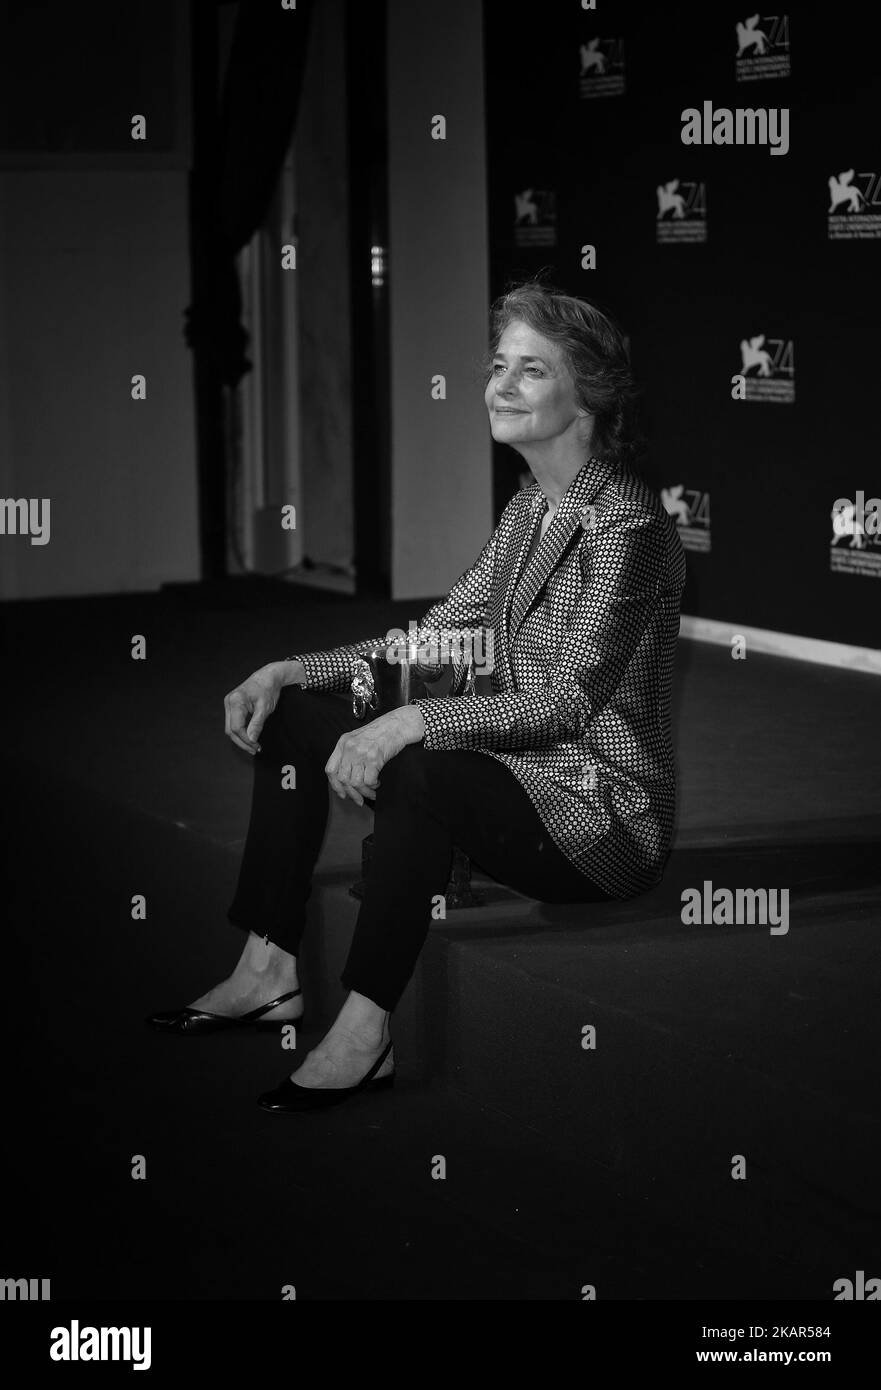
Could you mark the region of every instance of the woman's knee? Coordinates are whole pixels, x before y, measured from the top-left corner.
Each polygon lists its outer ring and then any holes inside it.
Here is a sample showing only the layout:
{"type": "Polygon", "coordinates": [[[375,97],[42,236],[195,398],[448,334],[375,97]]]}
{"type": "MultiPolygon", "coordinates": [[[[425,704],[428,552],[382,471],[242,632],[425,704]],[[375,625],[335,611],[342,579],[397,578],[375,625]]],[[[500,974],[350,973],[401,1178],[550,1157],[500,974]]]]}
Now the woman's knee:
{"type": "Polygon", "coordinates": [[[403,797],[415,802],[429,793],[429,765],[426,760],[431,756],[421,745],[411,744],[404,748],[384,765],[379,776],[380,789],[385,792],[385,797],[392,795],[397,799],[403,797]]]}
{"type": "Polygon", "coordinates": [[[276,707],[266,718],[260,737],[260,742],[264,750],[274,753],[300,746],[313,746],[318,740],[320,731],[326,724],[326,712],[320,703],[327,700],[328,696],[294,687],[286,687],[281,690],[276,707]]]}

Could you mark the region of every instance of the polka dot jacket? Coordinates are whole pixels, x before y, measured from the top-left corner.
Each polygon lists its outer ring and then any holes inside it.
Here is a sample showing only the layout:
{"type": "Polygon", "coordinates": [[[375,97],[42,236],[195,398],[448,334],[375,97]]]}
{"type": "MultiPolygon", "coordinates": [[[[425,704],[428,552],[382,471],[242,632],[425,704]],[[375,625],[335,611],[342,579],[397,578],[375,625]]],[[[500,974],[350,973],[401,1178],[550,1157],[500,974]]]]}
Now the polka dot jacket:
{"type": "MultiPolygon", "coordinates": [[[[591,457],[567,488],[543,537],[537,540],[547,503],[537,482],[516,493],[478,558],[419,624],[419,640],[452,632],[480,632],[492,694],[470,694],[475,661],[465,653],[454,659],[448,696],[415,700],[424,717],[426,749],[473,749],[503,761],[525,788],[551,837],[574,865],[615,897],[631,897],[660,882],[672,840],[675,805],[675,767],[670,724],[672,676],[686,561],[674,522],[650,487],[631,473],[591,457]]],[[[372,638],[353,645],[301,656],[310,689],[347,691],[357,655],[385,638],[372,638]]]]}

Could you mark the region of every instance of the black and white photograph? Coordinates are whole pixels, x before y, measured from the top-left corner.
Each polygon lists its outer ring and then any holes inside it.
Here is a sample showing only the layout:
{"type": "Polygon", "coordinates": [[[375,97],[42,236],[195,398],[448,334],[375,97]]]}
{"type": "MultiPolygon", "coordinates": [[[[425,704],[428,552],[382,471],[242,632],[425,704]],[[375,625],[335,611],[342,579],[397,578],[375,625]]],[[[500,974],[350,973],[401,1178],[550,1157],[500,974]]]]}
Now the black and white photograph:
{"type": "Polygon", "coordinates": [[[0,1261],[0,1364],[33,1373],[199,1374],[295,1372],[314,1321],[296,1303],[577,1301],[594,1371],[809,1362],[852,1373],[873,1348],[869,1316],[839,1304],[881,1300],[881,348],[881,86],[872,9],[853,0],[752,15],[735,5],[594,0],[0,0],[0,599],[6,1052],[0,1261]]]}

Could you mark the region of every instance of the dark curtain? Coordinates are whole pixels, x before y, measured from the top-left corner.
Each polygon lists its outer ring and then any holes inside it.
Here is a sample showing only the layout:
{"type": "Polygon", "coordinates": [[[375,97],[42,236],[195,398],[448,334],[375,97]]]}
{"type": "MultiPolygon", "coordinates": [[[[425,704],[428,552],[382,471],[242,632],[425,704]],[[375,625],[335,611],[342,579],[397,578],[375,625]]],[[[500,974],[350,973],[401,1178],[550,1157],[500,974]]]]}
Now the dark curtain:
{"type": "Polygon", "coordinates": [[[297,0],[296,9],[284,9],[278,0],[242,0],[238,7],[222,92],[218,103],[217,4],[212,0],[193,0],[193,164],[190,183],[190,246],[192,301],[185,314],[185,339],[194,356],[202,578],[220,578],[226,571],[226,481],[227,451],[223,419],[223,388],[234,388],[251,366],[247,356],[247,334],[241,322],[241,295],[235,256],[250,240],[266,214],[294,128],[304,72],[313,0],[297,0]]]}

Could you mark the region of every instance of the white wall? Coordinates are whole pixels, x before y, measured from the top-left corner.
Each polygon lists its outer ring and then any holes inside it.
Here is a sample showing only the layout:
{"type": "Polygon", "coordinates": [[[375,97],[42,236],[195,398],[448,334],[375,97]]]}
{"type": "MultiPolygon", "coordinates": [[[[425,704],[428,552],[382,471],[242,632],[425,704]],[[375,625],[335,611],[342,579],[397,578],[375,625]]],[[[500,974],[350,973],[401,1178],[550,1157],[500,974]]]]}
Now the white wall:
{"type": "Polygon", "coordinates": [[[155,589],[161,582],[198,578],[194,423],[190,355],[182,340],[182,314],[189,300],[186,175],[182,170],[87,170],[0,171],[0,497],[51,497],[51,543],[32,547],[24,537],[0,536],[0,596],[29,598],[155,589]],[[133,403],[129,378],[139,371],[147,376],[147,400],[133,403]]]}
{"type": "Polygon", "coordinates": [[[392,587],[395,600],[442,594],[476,556],[492,529],[491,443],[485,407],[475,369],[487,348],[488,266],[482,51],[482,6],[473,0],[449,0],[441,7],[429,0],[389,0],[388,69],[392,431],[392,587]],[[447,378],[447,400],[432,401],[429,381],[438,372],[447,378]],[[432,141],[429,126],[435,113],[447,117],[447,140],[432,141]]]}

